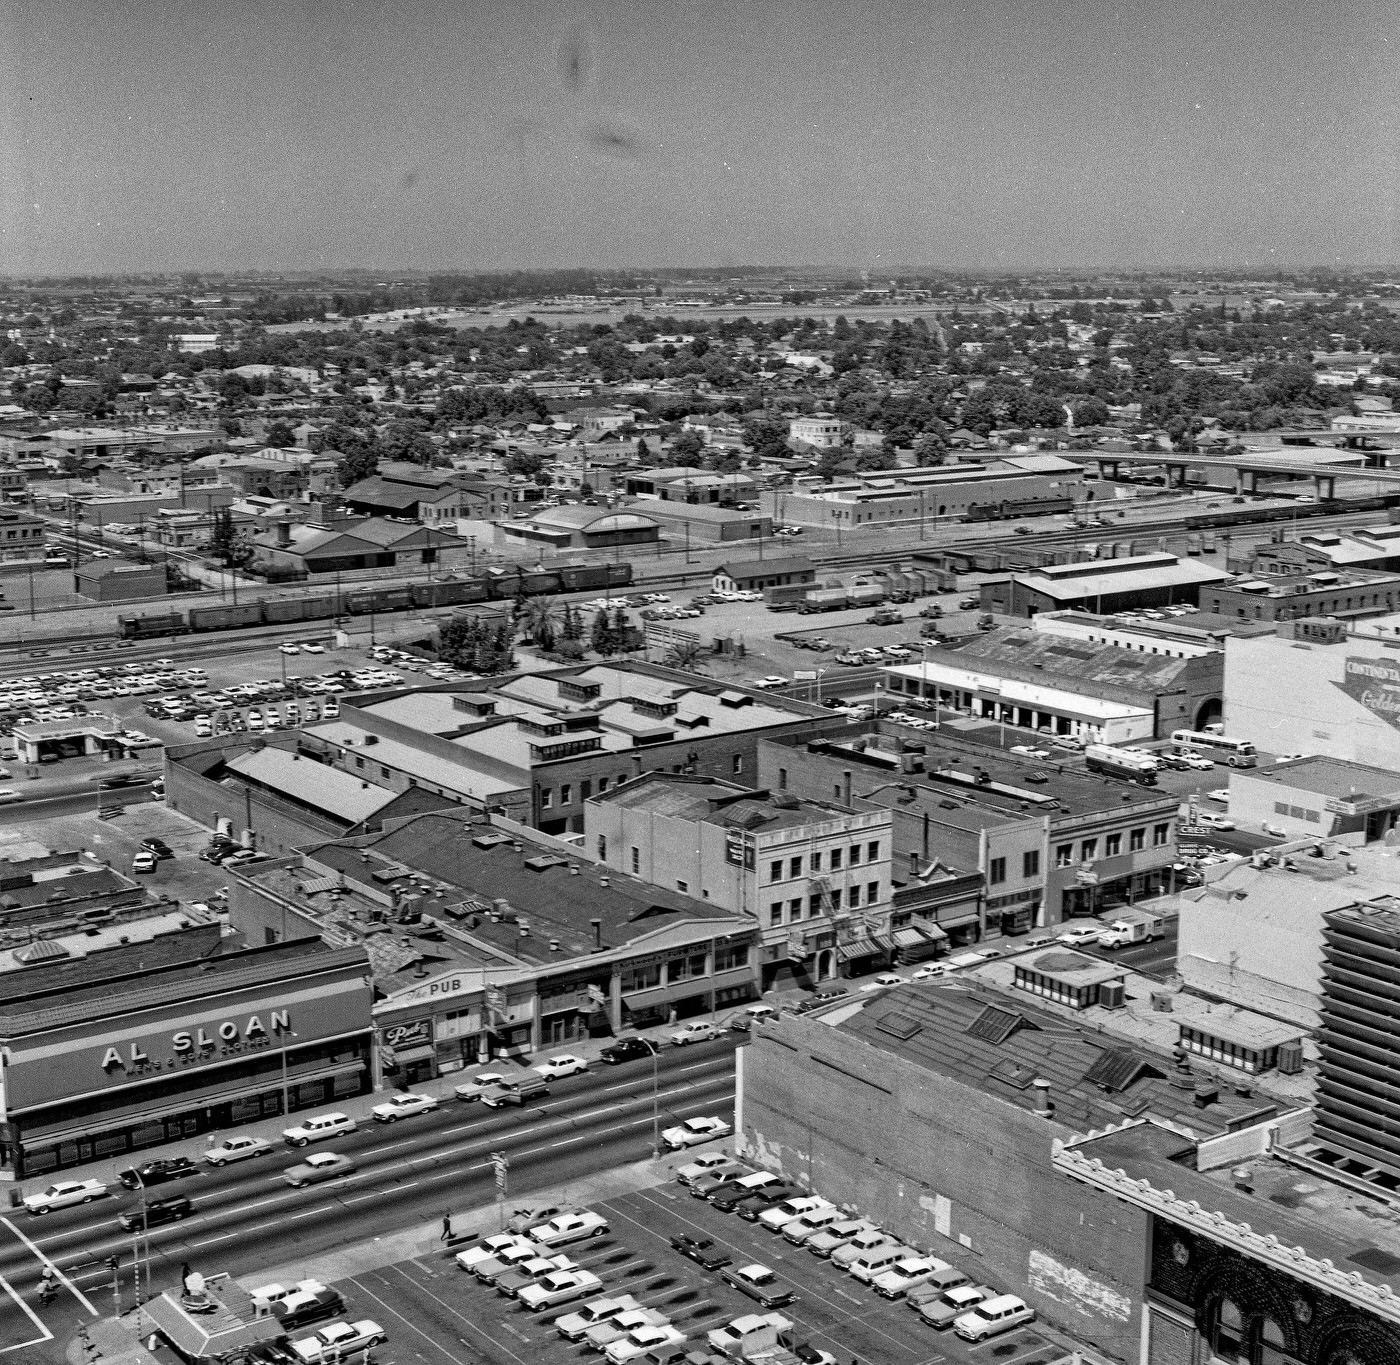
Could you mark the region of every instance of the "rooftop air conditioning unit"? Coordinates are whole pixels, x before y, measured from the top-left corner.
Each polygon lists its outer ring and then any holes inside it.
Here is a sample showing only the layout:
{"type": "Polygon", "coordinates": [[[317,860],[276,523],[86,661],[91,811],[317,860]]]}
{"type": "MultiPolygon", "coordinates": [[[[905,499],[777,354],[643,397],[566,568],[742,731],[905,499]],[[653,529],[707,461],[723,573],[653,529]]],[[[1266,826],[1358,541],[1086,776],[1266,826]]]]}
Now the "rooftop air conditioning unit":
{"type": "Polygon", "coordinates": [[[1097,1003],[1107,1009],[1121,1009],[1125,1007],[1125,984],[1122,979],[1100,982],[1097,993],[1097,1003]]]}

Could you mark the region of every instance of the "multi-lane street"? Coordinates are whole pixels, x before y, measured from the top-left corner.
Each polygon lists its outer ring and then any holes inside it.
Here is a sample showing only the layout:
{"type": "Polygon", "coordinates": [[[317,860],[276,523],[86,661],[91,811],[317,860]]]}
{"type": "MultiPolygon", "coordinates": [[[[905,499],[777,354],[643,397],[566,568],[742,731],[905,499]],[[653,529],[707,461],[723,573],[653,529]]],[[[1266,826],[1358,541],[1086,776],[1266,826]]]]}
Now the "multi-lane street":
{"type": "MultiPolygon", "coordinates": [[[[207,1273],[226,1271],[239,1275],[385,1235],[489,1202],[497,1195],[489,1153],[504,1152],[509,1160],[509,1196],[514,1201],[535,1189],[563,1184],[650,1155],[653,1130],[702,1113],[733,1117],[733,1040],[719,1042],[660,1053],[656,1067],[637,1062],[556,1081],[547,1097],[522,1109],[488,1109],[446,1096],[439,1110],[389,1124],[362,1122],[356,1132],[311,1149],[294,1150],[278,1142],[271,1154],[157,1187],[148,1196],[188,1195],[194,1207],[188,1219],[151,1230],[148,1244],[117,1226],[118,1214],[139,1208],[140,1196],[113,1184],[113,1196],[36,1217],[12,1208],[0,1220],[0,1351],[53,1334],[60,1341],[99,1312],[110,1312],[114,1277],[106,1258],[117,1256],[116,1291],[129,1308],[134,1290],[133,1266],[139,1241],[143,1287],[157,1292],[176,1283],[184,1262],[207,1273]],[[352,1157],[355,1173],[319,1186],[293,1190],[282,1178],[282,1170],[323,1149],[352,1157]],[[60,1294],[42,1309],[36,1294],[45,1262],[53,1262],[62,1276],[60,1294]]],[[[275,1124],[246,1130],[277,1139],[281,1127],[275,1124]]],[[[48,1182],[32,1181],[24,1192],[39,1190],[48,1182]]]]}

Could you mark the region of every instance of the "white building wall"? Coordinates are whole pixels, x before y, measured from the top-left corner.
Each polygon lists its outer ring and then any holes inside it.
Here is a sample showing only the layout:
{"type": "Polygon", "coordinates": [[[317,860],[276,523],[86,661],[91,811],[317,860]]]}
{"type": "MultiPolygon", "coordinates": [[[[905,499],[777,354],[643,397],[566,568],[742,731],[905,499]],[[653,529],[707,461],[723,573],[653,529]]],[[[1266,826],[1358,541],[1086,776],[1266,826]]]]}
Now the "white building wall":
{"type": "Polygon", "coordinates": [[[1354,636],[1335,644],[1321,644],[1270,637],[1228,639],[1226,646],[1223,724],[1227,736],[1252,742],[1265,754],[1311,753],[1400,770],[1400,650],[1377,640],[1354,636]]]}

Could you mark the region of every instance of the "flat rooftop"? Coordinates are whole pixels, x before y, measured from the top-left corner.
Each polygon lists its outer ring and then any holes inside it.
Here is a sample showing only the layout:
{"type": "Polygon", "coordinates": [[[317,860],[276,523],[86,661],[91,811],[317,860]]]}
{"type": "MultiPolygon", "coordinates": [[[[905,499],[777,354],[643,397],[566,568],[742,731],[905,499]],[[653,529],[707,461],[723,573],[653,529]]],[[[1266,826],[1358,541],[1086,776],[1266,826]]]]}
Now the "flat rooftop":
{"type": "Polygon", "coordinates": [[[477,945],[479,959],[530,965],[558,962],[596,951],[592,920],[597,919],[603,948],[614,948],[653,930],[696,921],[714,922],[718,932],[753,928],[754,921],[666,889],[652,886],[563,850],[555,840],[527,838],[528,832],[442,814],[426,814],[383,834],[307,847],[305,857],[355,888],[419,893],[428,882],[427,914],[448,916],[464,926],[462,953],[470,957],[471,945],[477,945]],[[511,917],[494,920],[490,912],[503,901],[511,917]]]}
{"type": "Polygon", "coordinates": [[[1076,1142],[1074,1150],[1159,1191],[1172,1191],[1179,1200],[1198,1202],[1202,1211],[1221,1213],[1234,1224],[1247,1224],[1258,1237],[1275,1236],[1283,1248],[1302,1247],[1315,1261],[1326,1257],[1340,1274],[1357,1274],[1372,1285],[1385,1285],[1400,1295],[1400,1207],[1367,1195],[1321,1173],[1269,1155],[1248,1160],[1248,1188],[1236,1182],[1233,1173],[1240,1165],[1234,1162],[1205,1173],[1196,1169],[1195,1145],[1169,1130],[1147,1122],[1076,1142]]]}
{"type": "Polygon", "coordinates": [[[1267,768],[1238,771],[1234,780],[1273,783],[1345,802],[1364,803],[1380,799],[1391,799],[1400,806],[1400,774],[1390,770],[1327,756],[1307,756],[1278,763],[1267,768]]]}

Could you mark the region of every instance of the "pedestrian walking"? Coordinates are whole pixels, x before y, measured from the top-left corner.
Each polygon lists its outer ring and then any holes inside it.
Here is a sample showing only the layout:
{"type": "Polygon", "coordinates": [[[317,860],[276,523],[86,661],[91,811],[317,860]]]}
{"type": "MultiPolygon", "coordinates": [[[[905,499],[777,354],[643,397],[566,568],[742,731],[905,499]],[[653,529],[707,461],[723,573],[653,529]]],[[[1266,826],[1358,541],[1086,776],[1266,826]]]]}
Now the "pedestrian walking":
{"type": "Polygon", "coordinates": [[[440,1240],[445,1242],[449,1240],[451,1236],[451,1216],[450,1211],[443,1214],[441,1235],[440,1240]]]}

